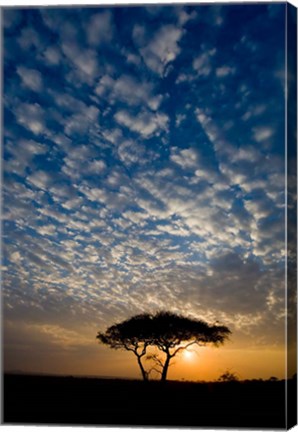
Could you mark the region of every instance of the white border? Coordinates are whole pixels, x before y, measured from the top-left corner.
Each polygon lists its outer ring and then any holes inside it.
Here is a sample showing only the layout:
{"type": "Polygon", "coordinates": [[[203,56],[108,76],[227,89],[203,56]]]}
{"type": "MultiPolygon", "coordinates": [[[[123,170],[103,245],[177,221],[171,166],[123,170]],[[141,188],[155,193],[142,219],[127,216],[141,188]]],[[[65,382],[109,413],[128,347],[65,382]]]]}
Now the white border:
{"type": "MultiPolygon", "coordinates": [[[[191,4],[198,3],[196,4],[213,3],[286,3],[286,1],[280,0],[218,0],[220,1],[212,0],[196,1],[192,0],[188,1],[180,0],[134,0],[86,0],[85,2],[81,0],[49,0],[45,1],[41,0],[0,0],[0,6],[11,6],[9,7],[18,6],[64,6],[62,5],[71,6],[81,6],[96,5],[96,6],[121,4],[125,5],[134,4],[161,4],[187,3],[191,4]]],[[[298,0],[291,0],[288,2],[294,5],[294,6],[298,7],[298,0]]]]}

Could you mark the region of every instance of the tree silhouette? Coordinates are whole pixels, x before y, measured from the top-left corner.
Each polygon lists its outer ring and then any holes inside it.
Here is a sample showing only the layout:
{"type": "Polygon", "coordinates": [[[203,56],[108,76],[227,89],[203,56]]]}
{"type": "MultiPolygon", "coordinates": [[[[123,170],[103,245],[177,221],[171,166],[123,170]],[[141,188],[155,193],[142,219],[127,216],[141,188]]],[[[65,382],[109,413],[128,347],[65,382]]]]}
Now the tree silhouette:
{"type": "Polygon", "coordinates": [[[109,346],[114,349],[124,349],[133,352],[137,359],[138,364],[140,368],[142,376],[145,381],[148,380],[148,372],[144,369],[141,358],[146,355],[147,349],[151,341],[148,336],[149,335],[150,319],[151,319],[150,315],[141,314],[109,327],[104,333],[98,332],[96,337],[100,342],[109,346]]]}
{"type": "Polygon", "coordinates": [[[220,375],[218,379],[219,382],[234,382],[239,381],[239,378],[237,374],[228,370],[227,371],[220,375]]]}
{"type": "Polygon", "coordinates": [[[161,311],[154,314],[143,314],[137,315],[122,322],[111,326],[103,333],[99,331],[96,337],[101,343],[109,346],[114,349],[123,349],[133,352],[137,359],[138,364],[140,368],[143,380],[147,381],[149,377],[149,372],[143,366],[142,359],[147,353],[148,347],[156,347],[163,355],[162,359],[155,354],[147,357],[155,362],[155,366],[149,370],[153,369],[160,373],[161,377],[161,381],[166,381],[167,375],[171,360],[179,353],[194,344],[201,346],[208,344],[216,346],[223,344],[231,332],[227,327],[216,324],[210,325],[202,320],[194,319],[166,311],[161,311]]]}

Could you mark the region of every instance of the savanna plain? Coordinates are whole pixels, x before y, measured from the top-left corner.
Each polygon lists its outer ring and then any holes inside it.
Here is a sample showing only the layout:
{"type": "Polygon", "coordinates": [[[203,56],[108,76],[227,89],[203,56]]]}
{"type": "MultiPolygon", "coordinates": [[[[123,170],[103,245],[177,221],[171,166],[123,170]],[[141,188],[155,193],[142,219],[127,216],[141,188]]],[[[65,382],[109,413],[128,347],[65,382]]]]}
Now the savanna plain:
{"type": "Polygon", "coordinates": [[[85,378],[69,376],[48,376],[5,374],[4,379],[4,422],[10,424],[93,425],[110,425],[198,427],[284,428],[286,424],[285,401],[286,384],[291,397],[290,401],[295,407],[295,380],[254,380],[223,382],[199,382],[167,381],[167,382],[104,378],[85,378]]]}

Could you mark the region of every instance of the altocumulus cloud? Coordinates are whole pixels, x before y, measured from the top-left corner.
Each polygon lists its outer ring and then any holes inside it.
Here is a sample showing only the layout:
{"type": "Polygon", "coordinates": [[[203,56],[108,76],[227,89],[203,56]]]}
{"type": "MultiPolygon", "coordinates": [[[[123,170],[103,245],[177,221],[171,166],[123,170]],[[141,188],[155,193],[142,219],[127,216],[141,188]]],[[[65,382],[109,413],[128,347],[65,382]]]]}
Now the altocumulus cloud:
{"type": "Polygon", "coordinates": [[[55,344],[69,346],[76,337],[82,346],[86,342],[75,322],[92,329],[143,311],[167,308],[212,320],[220,319],[237,331],[235,339],[247,338],[248,344],[257,343],[256,326],[260,335],[265,333],[268,346],[283,342],[283,310],[284,154],[282,145],[284,137],[284,93],[279,72],[283,67],[284,5],[229,5],[215,10],[212,6],[166,6],[66,9],[36,9],[4,10],[4,171],[3,194],[4,297],[5,317],[11,335],[19,322],[26,322],[26,337],[30,343],[30,326],[41,335],[55,335],[55,344]]]}

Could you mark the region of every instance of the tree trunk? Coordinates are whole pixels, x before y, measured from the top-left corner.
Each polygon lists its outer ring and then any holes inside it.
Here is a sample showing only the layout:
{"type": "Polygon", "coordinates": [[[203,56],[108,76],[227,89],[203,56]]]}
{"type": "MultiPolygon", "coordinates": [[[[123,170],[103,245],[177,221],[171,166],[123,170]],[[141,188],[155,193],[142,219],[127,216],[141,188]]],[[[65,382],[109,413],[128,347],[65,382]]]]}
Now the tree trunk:
{"type": "Polygon", "coordinates": [[[169,366],[170,360],[171,358],[169,354],[168,353],[163,367],[161,378],[161,381],[164,382],[165,382],[167,378],[167,374],[169,366]]]}
{"type": "Polygon", "coordinates": [[[141,371],[142,376],[144,381],[148,381],[148,375],[143,366],[141,360],[141,356],[137,356],[138,363],[141,371]]]}

